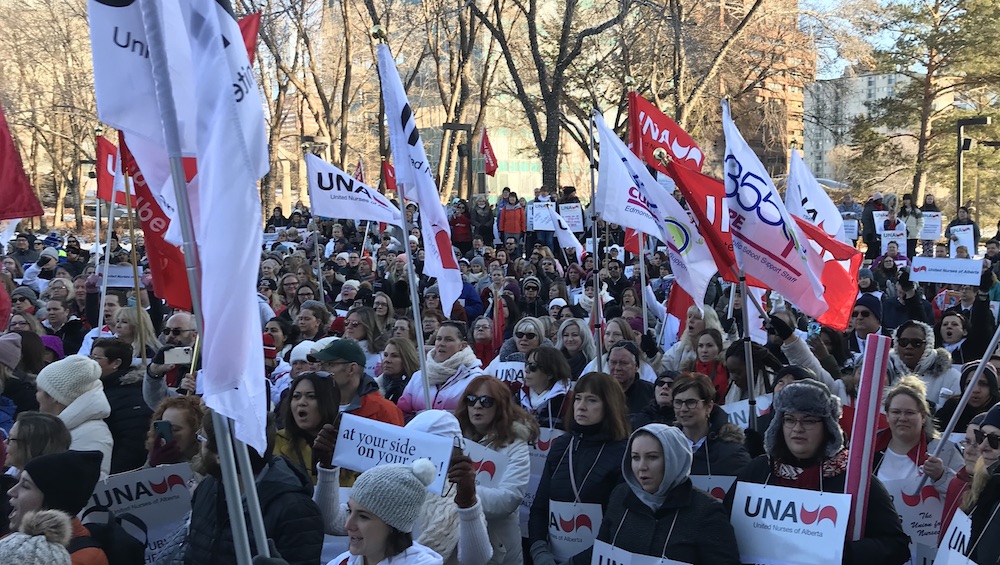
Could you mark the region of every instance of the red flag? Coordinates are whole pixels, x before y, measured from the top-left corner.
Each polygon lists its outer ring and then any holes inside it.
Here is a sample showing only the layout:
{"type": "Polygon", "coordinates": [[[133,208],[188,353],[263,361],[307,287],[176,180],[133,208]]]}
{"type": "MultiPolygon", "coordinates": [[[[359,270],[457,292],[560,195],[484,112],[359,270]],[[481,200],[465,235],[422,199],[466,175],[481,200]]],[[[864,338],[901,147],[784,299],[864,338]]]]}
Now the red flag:
{"type": "Polygon", "coordinates": [[[364,177],[364,173],[363,162],[359,156],[359,160],[355,170],[352,176],[358,181],[363,183],[365,182],[364,177]]]}
{"type": "Polygon", "coordinates": [[[144,231],[147,254],[156,292],[174,308],[191,311],[192,303],[186,270],[184,256],[180,248],[169,243],[163,239],[170,221],[154,198],[137,164],[129,151],[123,134],[119,133],[119,142],[122,152],[122,166],[131,178],[132,189],[136,195],[134,206],[144,231]]]}
{"type": "Polygon", "coordinates": [[[494,348],[498,350],[504,341],[505,319],[502,303],[502,296],[493,288],[493,330],[492,343],[494,348]]]}
{"type": "Polygon", "coordinates": [[[0,209],[0,219],[20,219],[44,215],[43,209],[31,186],[23,167],[20,155],[15,144],[2,107],[0,107],[0,201],[3,205],[0,209]]]}
{"type": "Polygon", "coordinates": [[[237,23],[239,27],[251,66],[254,61],[261,18],[261,12],[256,12],[247,15],[239,19],[237,23]]]}
{"type": "Polygon", "coordinates": [[[496,157],[488,137],[486,128],[484,128],[481,138],[479,148],[479,153],[484,156],[484,170],[487,175],[494,176],[498,167],[496,157]]]}
{"type": "Polygon", "coordinates": [[[639,255],[641,251],[639,232],[638,232],[631,228],[626,228],[625,234],[624,245],[625,250],[635,255],[639,255]]]}
{"type": "Polygon", "coordinates": [[[127,204],[124,191],[115,191],[115,173],[118,150],[112,142],[100,135],[97,139],[97,163],[96,167],[97,183],[97,198],[106,202],[110,202],[114,193],[115,203],[124,207],[127,204]]]}
{"type": "Polygon", "coordinates": [[[857,294],[858,273],[863,257],[859,250],[831,237],[822,229],[801,218],[793,216],[808,239],[822,250],[820,252],[824,260],[823,270],[819,278],[825,289],[824,297],[829,307],[826,312],[817,318],[818,322],[839,331],[846,331],[857,294]],[[841,261],[847,262],[846,267],[841,261]]]}
{"type": "Polygon", "coordinates": [[[686,328],[687,313],[691,306],[695,306],[695,302],[689,294],[675,282],[670,288],[666,306],[666,311],[667,317],[665,321],[666,327],[665,332],[670,332],[665,338],[665,344],[670,343],[671,345],[680,339],[686,328]]]}
{"type": "Polygon", "coordinates": [[[385,190],[397,191],[395,170],[389,162],[384,160],[382,163],[382,179],[385,190]]]}
{"type": "Polygon", "coordinates": [[[704,155],[694,140],[677,124],[654,105],[634,92],[630,92],[628,97],[629,103],[628,113],[629,119],[629,139],[632,151],[649,165],[664,173],[668,172],[653,154],[656,149],[663,148],[671,158],[682,166],[695,171],[700,171],[704,162],[704,155]]]}

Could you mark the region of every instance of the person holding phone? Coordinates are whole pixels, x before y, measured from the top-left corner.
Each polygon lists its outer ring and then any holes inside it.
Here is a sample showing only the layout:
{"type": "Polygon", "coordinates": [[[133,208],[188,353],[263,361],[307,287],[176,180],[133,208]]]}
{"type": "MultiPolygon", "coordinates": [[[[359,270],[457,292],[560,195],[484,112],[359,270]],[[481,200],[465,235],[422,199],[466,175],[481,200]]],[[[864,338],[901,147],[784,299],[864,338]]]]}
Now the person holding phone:
{"type": "Polygon", "coordinates": [[[193,395],[165,398],[153,413],[146,435],[145,447],[148,453],[147,466],[152,467],[160,465],[187,462],[192,460],[200,451],[200,443],[198,439],[198,431],[201,427],[205,411],[205,407],[200,397],[193,395]]]}
{"type": "Polygon", "coordinates": [[[191,373],[190,358],[175,357],[178,352],[171,354],[170,360],[166,359],[166,354],[173,349],[180,347],[193,347],[197,337],[197,331],[193,316],[185,312],[178,312],[169,318],[164,326],[165,345],[154,355],[143,380],[143,396],[150,408],[154,410],[165,397],[196,391],[196,377],[191,373]]]}

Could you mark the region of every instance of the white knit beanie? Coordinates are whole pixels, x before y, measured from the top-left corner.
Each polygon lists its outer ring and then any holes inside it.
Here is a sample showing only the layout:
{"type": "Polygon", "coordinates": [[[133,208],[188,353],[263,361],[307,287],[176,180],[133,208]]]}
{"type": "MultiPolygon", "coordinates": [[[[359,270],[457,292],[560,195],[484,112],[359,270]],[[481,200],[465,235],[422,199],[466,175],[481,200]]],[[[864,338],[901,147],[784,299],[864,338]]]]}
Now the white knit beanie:
{"type": "Polygon", "coordinates": [[[315,346],[315,342],[310,340],[304,340],[295,346],[291,351],[289,360],[290,364],[296,361],[307,361],[307,357],[315,346]]]}
{"type": "Polygon", "coordinates": [[[67,406],[83,394],[92,389],[101,377],[102,369],[98,363],[86,356],[75,354],[46,366],[38,375],[36,381],[37,388],[45,392],[58,402],[67,406]]]}
{"type": "Polygon", "coordinates": [[[69,516],[65,513],[57,510],[43,510],[26,514],[21,525],[21,531],[13,533],[0,539],[0,563],[16,563],[20,565],[71,565],[71,558],[65,546],[70,542],[72,529],[69,516]]]}
{"type": "Polygon", "coordinates": [[[426,487],[431,484],[436,476],[436,467],[427,459],[417,459],[410,465],[393,464],[375,467],[361,474],[356,481],[351,491],[350,499],[385,522],[390,526],[402,532],[412,532],[414,522],[419,514],[427,493],[426,487]]]}

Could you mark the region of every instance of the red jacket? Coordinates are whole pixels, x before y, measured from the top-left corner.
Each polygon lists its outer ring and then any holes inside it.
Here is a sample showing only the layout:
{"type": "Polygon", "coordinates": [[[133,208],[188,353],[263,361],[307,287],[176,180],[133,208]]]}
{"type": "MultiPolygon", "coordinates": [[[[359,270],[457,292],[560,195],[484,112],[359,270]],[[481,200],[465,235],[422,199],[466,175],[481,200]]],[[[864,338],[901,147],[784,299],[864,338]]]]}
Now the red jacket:
{"type": "Polygon", "coordinates": [[[466,214],[457,214],[449,220],[452,238],[455,242],[467,243],[472,241],[473,229],[470,217],[466,214]]]}
{"type": "Polygon", "coordinates": [[[950,527],[950,523],[956,512],[960,508],[963,501],[964,495],[970,488],[972,478],[964,466],[957,473],[955,477],[948,484],[944,505],[939,538],[939,544],[950,527]]]}
{"type": "Polygon", "coordinates": [[[520,234],[526,232],[526,213],[524,208],[520,206],[513,208],[509,206],[501,209],[498,231],[505,234],[512,233],[520,234]]]}

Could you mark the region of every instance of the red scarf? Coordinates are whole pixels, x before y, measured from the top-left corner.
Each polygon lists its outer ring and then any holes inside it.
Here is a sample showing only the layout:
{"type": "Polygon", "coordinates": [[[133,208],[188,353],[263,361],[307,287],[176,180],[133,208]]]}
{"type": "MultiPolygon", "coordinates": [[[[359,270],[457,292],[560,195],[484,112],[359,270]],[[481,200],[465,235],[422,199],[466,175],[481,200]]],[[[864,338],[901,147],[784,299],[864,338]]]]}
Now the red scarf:
{"type": "Polygon", "coordinates": [[[849,450],[845,448],[829,459],[824,459],[821,464],[814,464],[804,468],[777,460],[772,461],[772,470],[776,485],[818,491],[822,491],[821,471],[823,479],[828,479],[846,473],[849,450]]]}
{"type": "Polygon", "coordinates": [[[695,371],[708,376],[716,390],[715,401],[716,404],[723,404],[729,387],[729,379],[728,370],[721,361],[710,361],[708,362],[696,361],[695,366],[695,371]]]}

